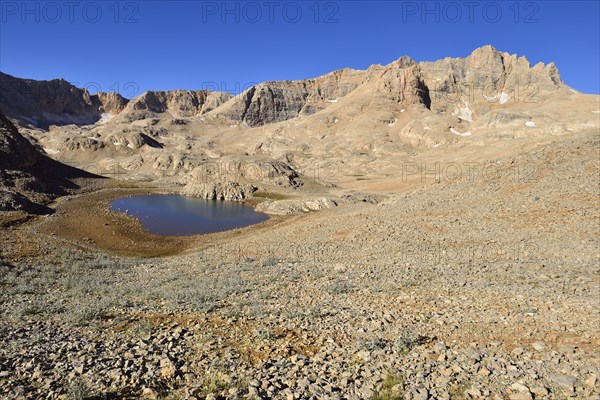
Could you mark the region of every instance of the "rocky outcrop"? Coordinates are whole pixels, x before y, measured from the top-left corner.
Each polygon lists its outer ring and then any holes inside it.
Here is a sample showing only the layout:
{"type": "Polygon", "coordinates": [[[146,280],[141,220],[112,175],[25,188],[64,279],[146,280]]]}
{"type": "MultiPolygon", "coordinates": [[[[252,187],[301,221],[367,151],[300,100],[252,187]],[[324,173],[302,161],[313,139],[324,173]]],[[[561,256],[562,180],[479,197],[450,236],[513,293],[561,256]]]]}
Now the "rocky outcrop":
{"type": "Polygon", "coordinates": [[[182,194],[189,196],[212,200],[218,200],[239,201],[253,197],[252,195],[256,188],[251,185],[245,184],[241,184],[237,182],[216,182],[204,183],[193,183],[189,184],[182,190],[182,194]]]}
{"type": "Polygon", "coordinates": [[[214,114],[236,121],[243,122],[252,127],[288,120],[303,114],[309,115],[326,108],[351,92],[361,84],[365,76],[364,71],[357,71],[349,69],[342,69],[318,78],[299,81],[277,81],[265,82],[250,88],[221,107],[215,110],[214,114]]]}
{"type": "Polygon", "coordinates": [[[120,132],[115,133],[107,135],[105,139],[104,138],[104,143],[108,144],[109,143],[115,146],[123,146],[128,147],[132,149],[138,149],[145,145],[156,148],[161,148],[163,147],[161,143],[145,134],[138,131],[126,128],[120,132]]]}
{"type": "Polygon", "coordinates": [[[302,181],[298,173],[289,165],[283,162],[265,158],[259,159],[229,156],[226,156],[213,161],[206,161],[201,165],[194,169],[188,178],[195,182],[207,183],[225,181],[232,182],[243,182],[255,186],[269,186],[273,185],[285,188],[297,188],[303,185],[302,181]]]}
{"type": "Polygon", "coordinates": [[[251,126],[256,126],[286,120],[297,116],[306,103],[308,95],[307,85],[303,82],[272,82],[262,84],[255,88],[250,92],[252,96],[243,112],[243,116],[242,120],[251,126]]]}
{"type": "Polygon", "coordinates": [[[282,200],[262,202],[255,208],[259,211],[272,214],[286,215],[304,212],[309,212],[332,208],[337,206],[337,204],[334,200],[323,197],[318,198],[297,200],[282,200]]]}
{"type": "Polygon", "coordinates": [[[243,176],[250,181],[256,179],[260,182],[271,184],[286,188],[296,188],[301,187],[303,183],[298,173],[289,165],[283,162],[268,160],[259,160],[254,163],[257,167],[254,173],[250,168],[243,176]],[[255,176],[256,172],[258,172],[259,176],[255,176]]]}
{"type": "Polygon", "coordinates": [[[389,65],[383,72],[378,80],[376,92],[395,102],[405,105],[414,105],[416,106],[423,105],[428,109],[431,105],[431,101],[428,88],[425,84],[421,77],[420,67],[413,62],[408,62],[406,57],[401,59],[389,65]]]}
{"type": "Polygon", "coordinates": [[[420,62],[421,76],[430,93],[433,111],[441,113],[453,113],[470,105],[469,113],[482,114],[495,106],[509,103],[536,103],[544,100],[561,89],[566,89],[553,62],[546,65],[539,63],[532,67],[527,59],[516,55],[498,51],[493,46],[485,46],[473,51],[467,58],[448,58],[434,62],[420,62]]]}
{"type": "Polygon", "coordinates": [[[55,152],[59,153],[65,151],[83,150],[87,150],[96,151],[105,148],[106,145],[105,142],[97,138],[91,137],[87,137],[76,135],[62,135],[64,136],[61,141],[59,138],[54,138],[52,148],[47,148],[46,151],[49,152],[48,154],[55,152]]]}
{"type": "Polygon", "coordinates": [[[183,194],[209,199],[232,200],[236,201],[251,198],[253,193],[259,188],[263,188],[276,186],[295,189],[303,185],[297,172],[286,163],[267,159],[248,159],[237,157],[227,156],[214,161],[205,161],[183,177],[180,183],[184,185],[183,194]]]}
{"type": "Polygon", "coordinates": [[[34,168],[40,162],[41,156],[35,149],[28,140],[21,135],[10,121],[0,112],[0,170],[25,170],[34,168]]]}
{"type": "Polygon", "coordinates": [[[203,90],[191,91],[176,90],[172,91],[148,91],[130,101],[127,108],[135,111],[145,110],[157,113],[169,112],[175,117],[191,117],[204,114],[216,108],[231,98],[231,95],[223,92],[214,92],[203,90]]]}
{"type": "Polygon", "coordinates": [[[115,115],[121,112],[125,108],[129,101],[116,92],[102,93],[102,92],[92,96],[92,100],[98,108],[100,112],[115,115]]]}

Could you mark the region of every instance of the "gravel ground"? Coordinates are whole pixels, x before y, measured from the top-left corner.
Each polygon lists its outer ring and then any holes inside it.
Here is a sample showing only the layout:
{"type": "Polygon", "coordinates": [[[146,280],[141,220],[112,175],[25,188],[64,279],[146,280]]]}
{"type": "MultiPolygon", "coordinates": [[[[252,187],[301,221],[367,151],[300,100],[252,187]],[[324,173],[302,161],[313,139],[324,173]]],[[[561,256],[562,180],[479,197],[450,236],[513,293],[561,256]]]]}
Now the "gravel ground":
{"type": "Polygon", "coordinates": [[[377,204],[343,204],[335,208],[289,217],[256,235],[249,229],[205,243],[186,254],[160,258],[125,258],[98,252],[59,237],[39,234],[35,222],[3,228],[0,269],[0,397],[8,399],[102,399],[133,398],[164,399],[512,399],[599,399],[600,297],[598,177],[600,148],[597,132],[587,132],[500,161],[493,177],[455,180],[444,176],[420,189],[388,197],[377,204]]]}

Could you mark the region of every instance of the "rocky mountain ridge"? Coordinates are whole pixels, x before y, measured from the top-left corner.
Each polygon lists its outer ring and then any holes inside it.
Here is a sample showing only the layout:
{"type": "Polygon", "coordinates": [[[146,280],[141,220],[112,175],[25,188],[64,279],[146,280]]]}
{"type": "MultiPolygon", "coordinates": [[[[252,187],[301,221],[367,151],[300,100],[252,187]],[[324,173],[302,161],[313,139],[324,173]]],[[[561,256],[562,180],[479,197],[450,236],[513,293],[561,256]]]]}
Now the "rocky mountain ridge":
{"type": "Polygon", "coordinates": [[[79,88],[62,79],[43,81],[16,78],[0,72],[0,108],[11,118],[17,122],[29,127],[47,129],[52,125],[91,125],[105,122],[115,116],[123,113],[121,121],[127,123],[151,116],[155,113],[169,112],[175,117],[189,117],[206,113],[233,97],[227,93],[204,91],[148,91],[130,100],[115,92],[101,92],[92,95],[85,89],[79,88]]]}
{"type": "Polygon", "coordinates": [[[78,88],[61,79],[46,81],[24,80],[0,73],[0,107],[9,117],[21,122],[44,128],[52,124],[57,125],[73,124],[86,125],[102,122],[115,115],[119,115],[118,122],[126,123],[168,112],[175,118],[187,118],[207,114],[253,127],[284,121],[304,115],[311,115],[344,100],[346,96],[358,90],[365,103],[386,103],[425,108],[437,113],[452,113],[455,104],[468,108],[467,101],[478,114],[488,111],[497,103],[542,100],[568,88],[562,81],[555,65],[539,63],[532,67],[526,58],[499,51],[491,46],[483,46],[464,58],[447,58],[433,62],[416,62],[406,55],[385,66],[373,65],[366,70],[341,69],[316,78],[296,81],[268,81],[253,86],[236,96],[226,93],[201,90],[148,91],[128,101],[117,93],[99,93],[92,96],[87,90],[78,88]]]}
{"type": "Polygon", "coordinates": [[[467,58],[448,58],[433,62],[416,62],[406,55],[385,66],[373,65],[364,71],[344,69],[313,79],[297,81],[266,82],[252,87],[215,111],[216,115],[222,115],[235,121],[242,121],[252,127],[290,119],[303,114],[308,115],[339,102],[343,102],[345,97],[358,89],[365,102],[384,102],[406,106],[423,107],[437,113],[452,112],[453,103],[471,102],[482,112],[499,102],[503,104],[510,99],[514,102],[530,100],[543,100],[558,92],[567,88],[562,81],[554,62],[547,65],[540,63],[532,67],[526,58],[498,51],[490,45],[474,50],[467,58]]]}
{"type": "Polygon", "coordinates": [[[36,127],[47,129],[51,125],[63,125],[67,124],[86,125],[95,123],[100,120],[103,113],[118,113],[122,111],[127,103],[127,100],[117,93],[100,93],[92,95],[85,89],[78,88],[63,79],[56,79],[49,81],[39,81],[16,78],[0,72],[0,109],[9,117],[19,122],[36,127]]]}

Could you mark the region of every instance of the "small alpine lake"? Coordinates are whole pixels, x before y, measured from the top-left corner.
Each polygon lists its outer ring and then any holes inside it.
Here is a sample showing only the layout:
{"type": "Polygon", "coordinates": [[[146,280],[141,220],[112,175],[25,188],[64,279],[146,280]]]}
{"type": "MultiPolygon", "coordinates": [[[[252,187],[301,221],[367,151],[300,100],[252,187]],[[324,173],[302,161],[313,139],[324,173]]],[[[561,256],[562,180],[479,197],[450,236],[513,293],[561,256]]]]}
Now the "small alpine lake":
{"type": "Polygon", "coordinates": [[[144,229],[150,233],[165,236],[184,236],[219,232],[243,227],[259,223],[268,219],[268,215],[256,211],[251,207],[242,203],[230,201],[208,200],[173,194],[150,194],[137,196],[119,198],[110,203],[111,210],[134,217],[139,220],[144,229]]]}

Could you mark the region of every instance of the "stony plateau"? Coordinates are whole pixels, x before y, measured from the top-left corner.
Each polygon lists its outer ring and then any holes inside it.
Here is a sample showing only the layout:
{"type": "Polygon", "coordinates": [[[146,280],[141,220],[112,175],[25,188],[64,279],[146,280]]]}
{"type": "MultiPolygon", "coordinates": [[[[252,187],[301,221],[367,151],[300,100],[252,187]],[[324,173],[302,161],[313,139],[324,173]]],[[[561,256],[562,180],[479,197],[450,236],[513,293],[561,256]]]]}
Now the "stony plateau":
{"type": "Polygon", "coordinates": [[[0,137],[0,397],[10,399],[140,398],[155,399],[393,399],[422,400],[469,399],[599,399],[600,289],[598,261],[600,209],[598,203],[600,96],[581,94],[564,84],[554,63],[531,65],[526,59],[485,46],[462,58],[420,63],[405,56],[387,65],[374,65],[365,70],[342,69],[313,79],[260,83],[237,95],[200,90],[150,91],[128,100],[115,93],[91,94],[62,80],[43,82],[0,75],[0,137]],[[274,217],[258,226],[187,238],[159,237],[145,233],[134,219],[108,211],[108,202],[121,195],[158,192],[180,193],[201,198],[246,201],[274,217]]]}

